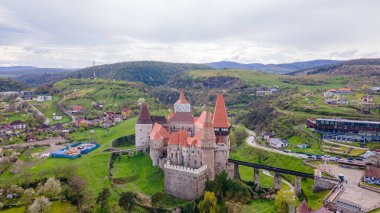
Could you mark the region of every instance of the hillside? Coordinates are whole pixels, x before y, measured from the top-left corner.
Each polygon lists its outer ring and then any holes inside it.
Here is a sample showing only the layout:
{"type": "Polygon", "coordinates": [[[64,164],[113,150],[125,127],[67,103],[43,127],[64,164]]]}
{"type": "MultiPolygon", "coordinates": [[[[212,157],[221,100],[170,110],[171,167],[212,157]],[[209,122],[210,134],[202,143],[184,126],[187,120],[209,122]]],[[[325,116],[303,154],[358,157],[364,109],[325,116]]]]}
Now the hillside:
{"type": "Polygon", "coordinates": [[[11,91],[18,91],[26,88],[26,86],[9,78],[0,78],[0,92],[11,91]]]}
{"type": "Polygon", "coordinates": [[[369,77],[374,76],[380,76],[380,59],[358,59],[346,61],[336,64],[320,66],[315,68],[306,69],[289,73],[291,75],[308,75],[321,74],[334,75],[339,76],[337,75],[361,76],[365,76],[369,77]]]}
{"type": "Polygon", "coordinates": [[[59,95],[62,96],[62,105],[67,108],[69,108],[74,105],[81,105],[85,107],[85,117],[95,118],[104,111],[117,111],[119,112],[126,106],[138,113],[137,101],[139,98],[143,98],[148,102],[151,109],[153,110],[157,109],[158,105],[155,100],[152,99],[150,95],[150,90],[144,84],[140,83],[121,81],[116,81],[108,79],[96,79],[95,81],[91,79],[66,79],[53,84],[52,86],[55,91],[59,91],[59,95]],[[104,106],[103,110],[95,110],[92,106],[93,102],[105,105],[104,106]]]}
{"type": "Polygon", "coordinates": [[[229,61],[222,61],[209,63],[205,64],[215,69],[230,69],[253,70],[266,72],[282,74],[296,71],[301,70],[308,69],[312,68],[326,65],[330,65],[340,63],[340,61],[332,60],[314,60],[310,61],[298,62],[291,63],[273,64],[251,63],[246,64],[242,63],[235,62],[229,61]]]}
{"type": "Polygon", "coordinates": [[[87,68],[73,72],[69,77],[78,78],[92,78],[95,71],[96,77],[103,78],[122,80],[137,82],[142,82],[148,85],[153,86],[162,85],[166,83],[172,77],[177,74],[182,73],[188,70],[199,70],[210,69],[210,67],[201,64],[181,63],[174,63],[151,61],[135,61],[131,62],[124,62],[112,64],[102,65],[87,68]]]}

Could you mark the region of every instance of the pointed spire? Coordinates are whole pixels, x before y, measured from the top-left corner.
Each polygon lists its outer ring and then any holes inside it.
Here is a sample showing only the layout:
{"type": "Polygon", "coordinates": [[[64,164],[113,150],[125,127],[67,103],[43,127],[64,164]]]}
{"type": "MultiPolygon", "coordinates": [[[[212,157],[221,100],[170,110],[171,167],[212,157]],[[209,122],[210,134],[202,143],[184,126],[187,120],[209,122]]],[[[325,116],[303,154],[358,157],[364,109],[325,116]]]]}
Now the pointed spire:
{"type": "Polygon", "coordinates": [[[214,112],[213,117],[213,126],[219,128],[229,128],[230,126],[230,124],[228,120],[226,107],[225,104],[224,98],[222,93],[217,94],[217,98],[214,112]]]}
{"type": "Polygon", "coordinates": [[[214,128],[212,124],[212,122],[210,112],[208,107],[207,106],[206,113],[206,118],[203,127],[201,138],[202,144],[205,142],[212,141],[215,143],[216,137],[215,138],[214,128]]]}
{"type": "Polygon", "coordinates": [[[175,104],[189,104],[189,102],[187,101],[183,91],[182,89],[180,92],[179,98],[175,104]]]}
{"type": "Polygon", "coordinates": [[[152,123],[151,118],[150,111],[149,113],[148,105],[145,103],[143,103],[140,111],[138,119],[136,123],[137,124],[150,124],[152,123]]]}

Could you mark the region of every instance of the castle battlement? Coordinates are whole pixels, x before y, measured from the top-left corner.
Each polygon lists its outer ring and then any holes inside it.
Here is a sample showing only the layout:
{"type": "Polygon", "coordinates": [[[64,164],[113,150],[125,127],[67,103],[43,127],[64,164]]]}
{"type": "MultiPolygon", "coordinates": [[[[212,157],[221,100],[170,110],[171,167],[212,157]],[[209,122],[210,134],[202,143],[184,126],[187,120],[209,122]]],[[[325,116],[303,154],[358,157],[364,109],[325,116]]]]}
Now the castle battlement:
{"type": "Polygon", "coordinates": [[[192,168],[188,167],[186,167],[179,165],[171,165],[169,161],[164,165],[164,169],[174,170],[178,172],[187,173],[199,176],[200,175],[206,172],[207,172],[207,165],[204,165],[197,169],[192,168]]]}

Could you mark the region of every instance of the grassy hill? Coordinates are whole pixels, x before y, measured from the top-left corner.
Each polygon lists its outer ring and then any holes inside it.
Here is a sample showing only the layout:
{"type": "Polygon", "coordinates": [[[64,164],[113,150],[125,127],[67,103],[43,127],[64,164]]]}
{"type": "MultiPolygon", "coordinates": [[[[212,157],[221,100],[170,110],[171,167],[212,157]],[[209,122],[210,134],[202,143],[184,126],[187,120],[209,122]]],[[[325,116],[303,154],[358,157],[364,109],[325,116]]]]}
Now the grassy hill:
{"type": "Polygon", "coordinates": [[[137,82],[142,82],[148,85],[153,86],[162,85],[166,83],[172,77],[177,74],[182,73],[188,70],[192,70],[197,69],[201,70],[206,69],[211,69],[208,66],[199,64],[183,63],[172,63],[153,61],[135,61],[131,62],[126,62],[111,64],[90,67],[80,70],[73,72],[69,77],[80,78],[92,78],[95,71],[96,77],[130,81],[137,82]]]}
{"type": "Polygon", "coordinates": [[[11,91],[17,91],[25,89],[27,87],[23,84],[15,81],[15,80],[8,78],[0,78],[0,92],[11,91]]]}
{"type": "Polygon", "coordinates": [[[152,110],[157,109],[159,106],[155,100],[150,97],[150,89],[141,83],[121,81],[116,81],[108,79],[66,79],[53,84],[54,90],[59,91],[62,98],[62,105],[69,108],[73,105],[83,105],[86,109],[86,116],[95,117],[104,111],[121,111],[123,107],[127,106],[137,113],[138,109],[136,103],[139,98],[144,98],[149,104],[149,105],[152,110]],[[97,110],[93,109],[92,104],[94,102],[104,104],[104,110],[97,110]]]}

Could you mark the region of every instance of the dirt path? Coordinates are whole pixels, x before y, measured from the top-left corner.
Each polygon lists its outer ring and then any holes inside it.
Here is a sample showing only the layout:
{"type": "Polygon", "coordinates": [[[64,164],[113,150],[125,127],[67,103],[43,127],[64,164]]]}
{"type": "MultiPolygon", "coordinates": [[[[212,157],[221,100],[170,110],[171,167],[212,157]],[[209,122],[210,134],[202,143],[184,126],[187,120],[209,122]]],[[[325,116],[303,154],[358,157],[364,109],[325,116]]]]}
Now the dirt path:
{"type": "MultiPolygon", "coordinates": [[[[291,190],[294,191],[294,187],[291,183],[286,180],[282,178],[281,177],[281,181],[290,187],[291,190]]],[[[275,177],[267,170],[262,170],[264,175],[271,177],[275,177]]]]}
{"type": "Polygon", "coordinates": [[[38,146],[47,146],[52,144],[65,143],[66,141],[66,139],[62,138],[58,138],[54,139],[51,139],[39,141],[33,142],[23,143],[19,144],[15,144],[3,146],[1,147],[5,149],[16,148],[21,148],[33,146],[37,145],[38,146]]]}

